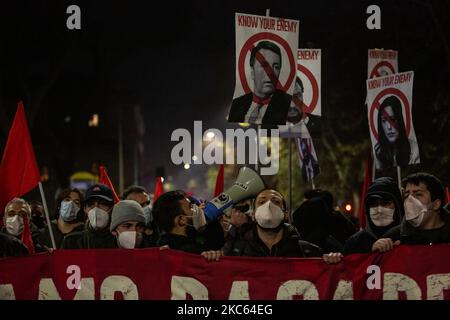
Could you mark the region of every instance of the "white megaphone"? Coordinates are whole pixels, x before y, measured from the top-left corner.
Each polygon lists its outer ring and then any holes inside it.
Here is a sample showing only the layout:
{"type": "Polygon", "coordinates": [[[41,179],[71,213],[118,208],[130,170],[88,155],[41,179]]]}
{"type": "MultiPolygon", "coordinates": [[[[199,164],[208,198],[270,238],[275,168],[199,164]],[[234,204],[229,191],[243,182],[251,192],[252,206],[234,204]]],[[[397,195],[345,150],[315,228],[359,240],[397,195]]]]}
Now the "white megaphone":
{"type": "Polygon", "coordinates": [[[242,167],[234,184],[224,192],[219,195],[207,203],[204,211],[205,215],[210,222],[216,219],[228,208],[242,200],[255,196],[261,191],[264,190],[265,186],[263,181],[256,171],[248,167],[242,167]]]}

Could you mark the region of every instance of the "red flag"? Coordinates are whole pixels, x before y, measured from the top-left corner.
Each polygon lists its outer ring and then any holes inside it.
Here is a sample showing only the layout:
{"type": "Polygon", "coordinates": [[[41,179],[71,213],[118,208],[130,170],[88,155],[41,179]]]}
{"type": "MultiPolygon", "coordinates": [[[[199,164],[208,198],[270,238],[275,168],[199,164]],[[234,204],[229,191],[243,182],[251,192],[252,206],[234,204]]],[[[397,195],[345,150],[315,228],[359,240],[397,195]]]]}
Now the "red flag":
{"type": "Polygon", "coordinates": [[[445,189],[446,201],[446,203],[449,203],[450,201],[450,194],[449,189],[447,186],[445,189]]]}
{"type": "Polygon", "coordinates": [[[35,156],[24,110],[23,103],[19,101],[16,114],[9,133],[0,168],[0,209],[2,214],[7,203],[15,197],[19,197],[27,193],[36,187],[39,183],[41,178],[35,156]]]}
{"type": "Polygon", "coordinates": [[[224,190],[224,166],[222,163],[219,168],[218,173],[216,179],[216,183],[215,187],[214,196],[212,197],[215,197],[222,193],[224,190]]]}
{"type": "Polygon", "coordinates": [[[21,237],[21,239],[23,243],[27,248],[29,252],[29,254],[34,254],[35,252],[35,250],[31,234],[30,225],[27,215],[25,215],[23,221],[24,226],[23,229],[21,237]]]}
{"type": "Polygon", "coordinates": [[[363,229],[366,227],[366,218],[364,210],[364,200],[366,196],[367,192],[368,189],[372,181],[372,168],[373,162],[371,154],[369,154],[369,156],[366,161],[365,164],[365,171],[363,184],[362,189],[361,197],[361,201],[358,213],[358,215],[360,223],[360,228],[363,229]]]}
{"type": "Polygon", "coordinates": [[[111,190],[113,194],[114,198],[114,202],[115,204],[119,202],[120,200],[109,177],[107,173],[107,171],[105,167],[101,165],[100,167],[99,165],[99,183],[108,186],[111,190]]]}
{"type": "Polygon", "coordinates": [[[153,204],[157,199],[158,197],[164,193],[163,182],[162,177],[157,177],[156,179],[155,190],[154,188],[153,204]]]}

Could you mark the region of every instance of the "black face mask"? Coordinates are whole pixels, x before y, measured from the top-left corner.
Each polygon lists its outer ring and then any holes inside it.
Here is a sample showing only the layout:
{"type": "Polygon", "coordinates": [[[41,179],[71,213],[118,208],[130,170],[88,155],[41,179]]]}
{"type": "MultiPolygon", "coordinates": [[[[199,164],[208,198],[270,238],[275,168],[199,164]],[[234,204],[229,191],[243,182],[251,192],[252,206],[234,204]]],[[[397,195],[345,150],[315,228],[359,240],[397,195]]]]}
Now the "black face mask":
{"type": "Polygon", "coordinates": [[[32,219],[32,223],[36,225],[38,228],[42,228],[45,227],[45,221],[43,217],[39,216],[33,216],[32,219]]]}

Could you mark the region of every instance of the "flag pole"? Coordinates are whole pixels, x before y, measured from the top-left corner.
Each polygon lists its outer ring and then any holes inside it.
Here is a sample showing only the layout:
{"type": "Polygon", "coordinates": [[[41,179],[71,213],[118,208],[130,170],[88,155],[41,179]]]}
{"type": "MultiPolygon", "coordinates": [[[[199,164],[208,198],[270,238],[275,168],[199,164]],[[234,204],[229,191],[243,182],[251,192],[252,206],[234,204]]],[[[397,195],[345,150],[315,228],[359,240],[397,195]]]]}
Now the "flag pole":
{"type": "Polygon", "coordinates": [[[289,218],[291,222],[292,220],[292,170],[292,165],[291,152],[292,154],[291,148],[292,150],[291,143],[291,138],[290,133],[291,135],[291,128],[289,123],[288,126],[288,208],[289,218]]]}
{"type": "Polygon", "coordinates": [[[399,166],[397,166],[397,170],[398,186],[401,191],[401,167],[399,166]]]}
{"type": "Polygon", "coordinates": [[[43,187],[41,182],[39,182],[39,188],[41,196],[45,214],[47,222],[47,225],[49,232],[53,248],[53,249],[57,249],[56,246],[52,228],[49,214],[45,196],[44,193],[43,187]]]}
{"type": "Polygon", "coordinates": [[[372,182],[375,180],[376,170],[375,162],[375,158],[372,158],[372,182]]]}
{"type": "Polygon", "coordinates": [[[260,141],[259,137],[260,133],[260,125],[257,125],[256,145],[256,154],[255,167],[255,171],[258,172],[259,168],[259,145],[260,141]]]}

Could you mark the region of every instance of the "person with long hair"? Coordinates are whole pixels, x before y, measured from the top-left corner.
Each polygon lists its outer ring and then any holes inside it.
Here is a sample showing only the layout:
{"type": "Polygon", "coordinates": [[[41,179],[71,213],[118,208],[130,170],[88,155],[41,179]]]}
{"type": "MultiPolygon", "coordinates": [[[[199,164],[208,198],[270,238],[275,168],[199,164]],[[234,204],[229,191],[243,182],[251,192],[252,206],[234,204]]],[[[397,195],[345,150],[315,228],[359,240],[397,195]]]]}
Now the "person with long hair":
{"type": "Polygon", "coordinates": [[[415,155],[416,152],[411,149],[417,149],[417,143],[411,143],[407,135],[402,110],[402,106],[400,100],[395,96],[393,95],[386,98],[379,107],[378,114],[378,132],[379,138],[377,143],[375,146],[375,153],[377,161],[377,169],[383,169],[406,165],[410,163],[415,163],[415,155]]]}

